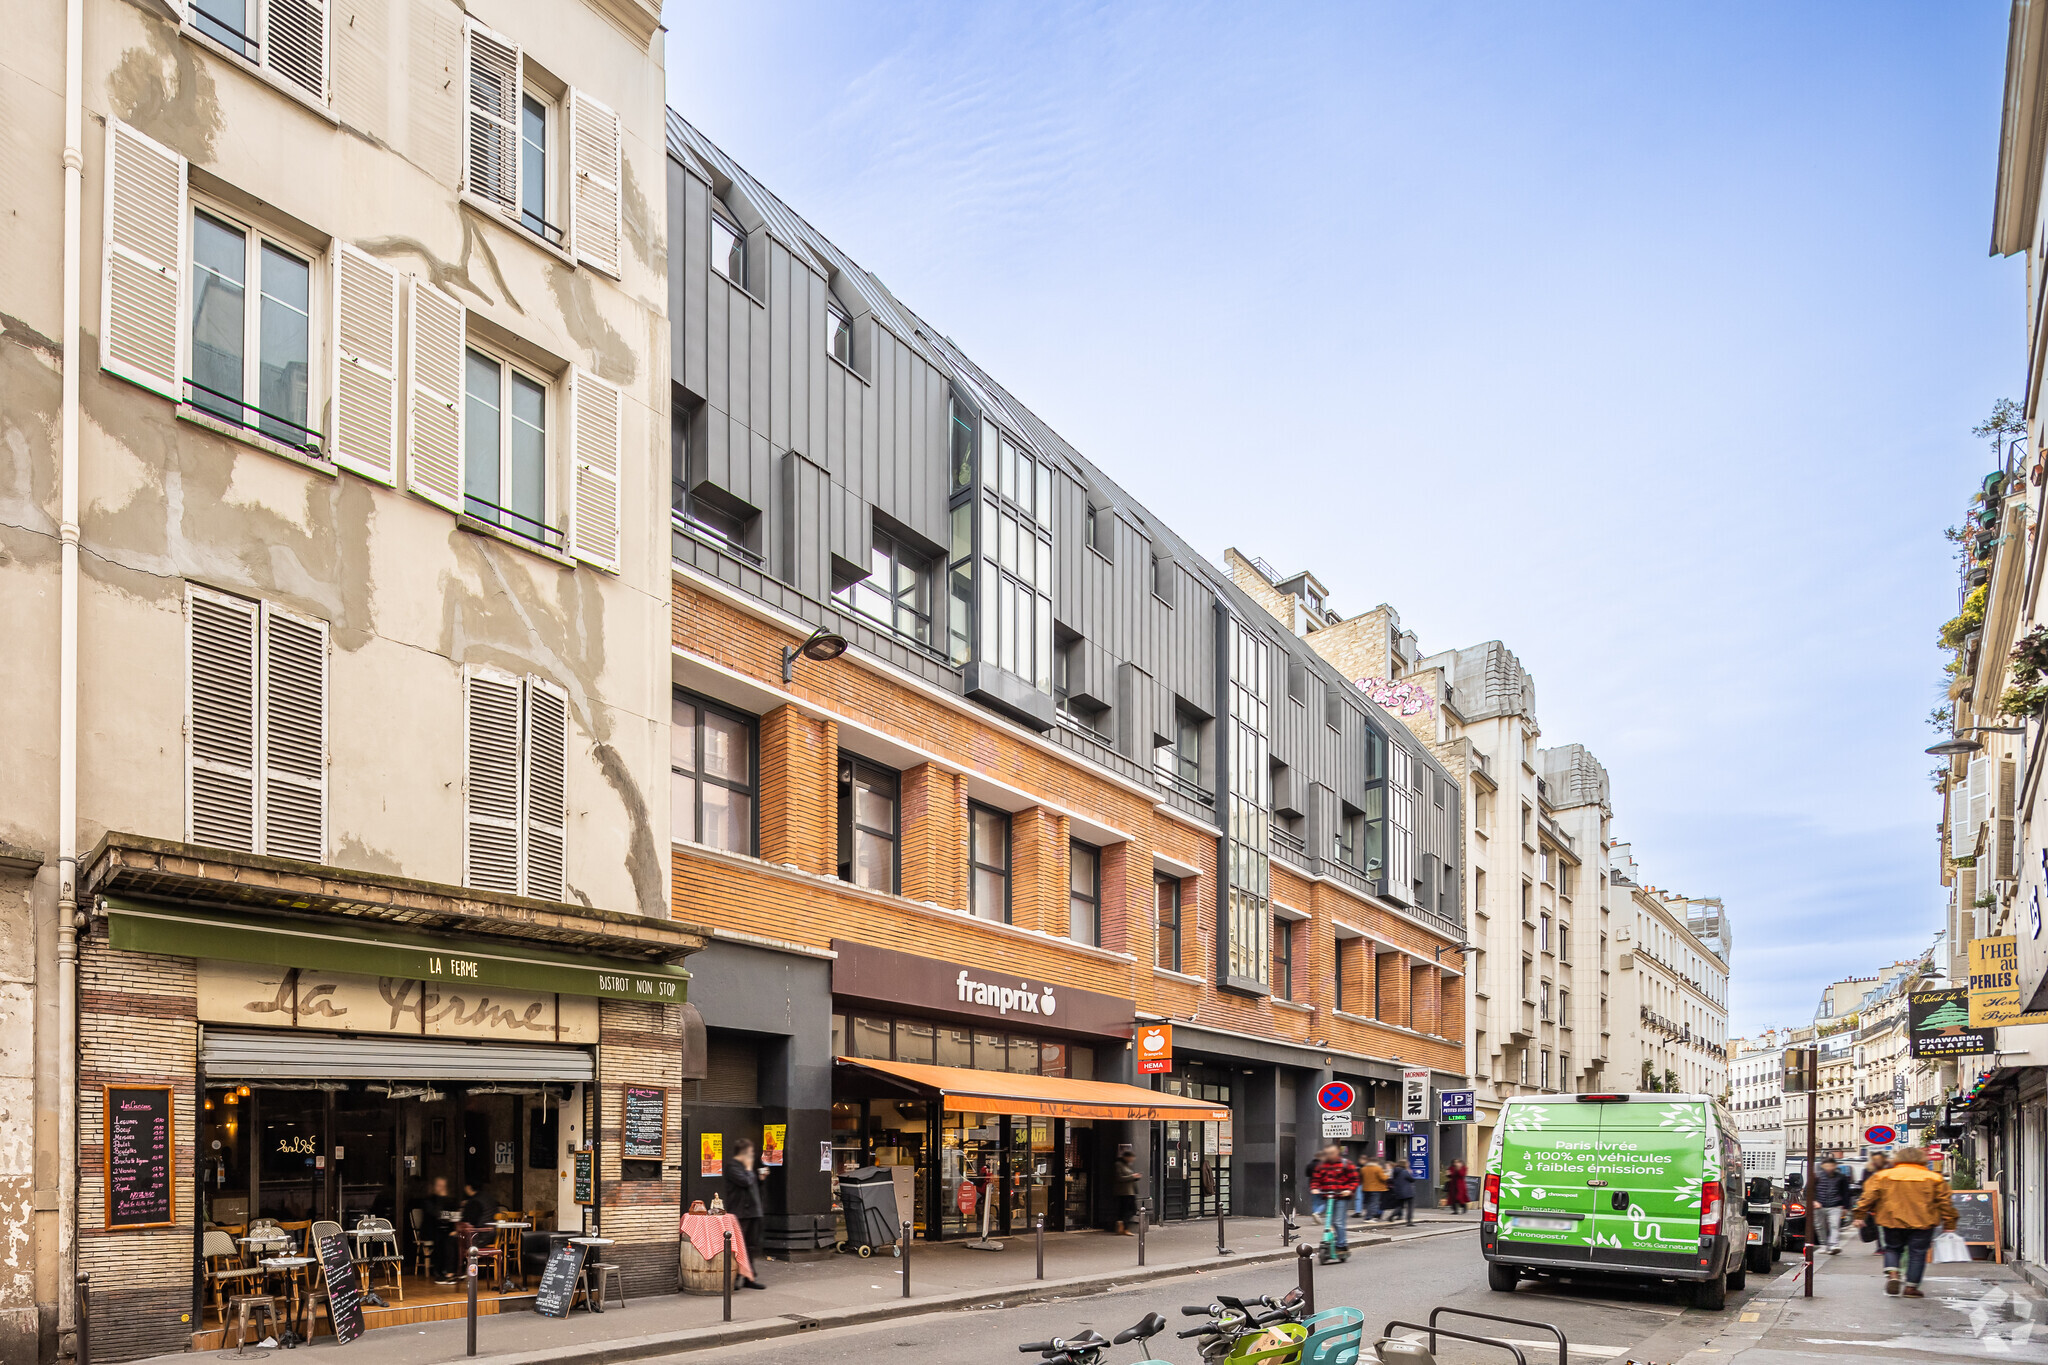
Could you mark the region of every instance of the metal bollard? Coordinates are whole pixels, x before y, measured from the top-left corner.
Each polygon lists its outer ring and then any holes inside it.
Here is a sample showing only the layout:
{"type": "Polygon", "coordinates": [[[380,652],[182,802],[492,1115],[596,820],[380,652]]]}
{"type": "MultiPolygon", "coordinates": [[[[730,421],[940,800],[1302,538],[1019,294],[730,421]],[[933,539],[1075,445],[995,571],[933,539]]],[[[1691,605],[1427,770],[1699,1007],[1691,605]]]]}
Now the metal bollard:
{"type": "Polygon", "coordinates": [[[1225,1211],[1220,1194],[1218,1200],[1217,1223],[1217,1254],[1221,1256],[1230,1254],[1230,1249],[1226,1246],[1225,1229],[1225,1211]]]}
{"type": "Polygon", "coordinates": [[[1294,1211],[1293,1199],[1289,1198],[1283,1202],[1282,1221],[1282,1235],[1283,1249],[1291,1245],[1295,1239],[1296,1225],[1293,1219],[1294,1211]]]}
{"type": "Polygon", "coordinates": [[[1804,1261],[1803,1276],[1804,1280],[1803,1297],[1809,1298],[1813,1297],[1814,1253],[1814,1247],[1811,1241],[1807,1241],[1804,1246],[1803,1253],[1804,1261]]]}
{"type": "Polygon", "coordinates": [[[1315,1314],[1314,1266],[1316,1253],[1310,1243],[1304,1240],[1297,1249],[1297,1278],[1303,1301],[1303,1317],[1315,1314]]]}
{"type": "MultiPolygon", "coordinates": [[[[470,1239],[468,1247],[466,1281],[467,1307],[467,1355],[475,1357],[477,1350],[478,1292],[478,1266],[475,1242],[470,1239]]],[[[309,1335],[312,1328],[309,1322],[309,1335]]]]}
{"type": "Polygon", "coordinates": [[[1149,1201],[1141,1199],[1138,1210],[1138,1266],[1146,1265],[1146,1233],[1148,1222],[1149,1201]]]}
{"type": "Polygon", "coordinates": [[[1044,1214],[1036,1216],[1035,1223],[1036,1277],[1039,1281],[1044,1279],[1044,1214]]]}
{"type": "Polygon", "coordinates": [[[723,1320],[729,1323],[732,1319],[732,1294],[735,1267],[734,1263],[732,1234],[729,1230],[722,1233],[723,1245],[724,1269],[722,1280],[723,1320]]]}
{"type": "Polygon", "coordinates": [[[75,1343],[76,1365],[91,1365],[90,1334],[90,1274],[82,1274],[77,1277],[77,1321],[75,1331],[75,1343]]]}
{"type": "Polygon", "coordinates": [[[901,1298],[911,1298],[910,1260],[913,1237],[913,1224],[909,1221],[904,1221],[901,1225],[901,1298]]]}

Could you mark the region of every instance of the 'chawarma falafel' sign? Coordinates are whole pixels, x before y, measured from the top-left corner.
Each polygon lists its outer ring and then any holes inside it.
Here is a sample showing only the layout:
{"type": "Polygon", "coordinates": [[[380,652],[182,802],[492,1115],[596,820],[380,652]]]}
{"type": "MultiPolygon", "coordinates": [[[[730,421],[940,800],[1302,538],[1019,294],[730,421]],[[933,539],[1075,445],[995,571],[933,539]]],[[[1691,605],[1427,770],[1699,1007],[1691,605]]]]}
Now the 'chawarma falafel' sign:
{"type": "Polygon", "coordinates": [[[1911,1055],[1917,1058],[1962,1056],[1988,1053],[1994,1050],[1992,1031],[1972,1029],[1969,990],[1957,988],[1945,990],[1914,992],[1908,996],[1908,1025],[1911,1055]]]}

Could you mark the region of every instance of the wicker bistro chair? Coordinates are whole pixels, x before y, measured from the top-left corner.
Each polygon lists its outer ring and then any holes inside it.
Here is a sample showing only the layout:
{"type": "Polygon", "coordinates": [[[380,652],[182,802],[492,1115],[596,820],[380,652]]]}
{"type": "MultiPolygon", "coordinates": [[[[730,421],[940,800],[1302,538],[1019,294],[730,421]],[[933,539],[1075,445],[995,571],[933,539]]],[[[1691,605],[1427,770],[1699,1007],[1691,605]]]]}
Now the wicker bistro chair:
{"type": "Polygon", "coordinates": [[[411,1273],[424,1279],[430,1279],[432,1267],[432,1246],[425,1225],[424,1209],[415,1204],[408,1212],[407,1218],[410,1231],[411,1261],[411,1273]]]}
{"type": "Polygon", "coordinates": [[[400,1248],[396,1230],[388,1220],[377,1216],[367,1216],[359,1223],[353,1235],[361,1254],[360,1265],[363,1271],[367,1290],[373,1294],[376,1290],[377,1269],[382,1267],[387,1269],[398,1301],[403,1302],[403,1269],[405,1258],[400,1248]]]}
{"type": "Polygon", "coordinates": [[[204,1232],[202,1242],[202,1258],[206,1264],[205,1277],[221,1327],[226,1327],[230,1299],[259,1291],[267,1272],[261,1267],[251,1267],[245,1264],[240,1251],[230,1234],[222,1230],[210,1229],[204,1232]]]}

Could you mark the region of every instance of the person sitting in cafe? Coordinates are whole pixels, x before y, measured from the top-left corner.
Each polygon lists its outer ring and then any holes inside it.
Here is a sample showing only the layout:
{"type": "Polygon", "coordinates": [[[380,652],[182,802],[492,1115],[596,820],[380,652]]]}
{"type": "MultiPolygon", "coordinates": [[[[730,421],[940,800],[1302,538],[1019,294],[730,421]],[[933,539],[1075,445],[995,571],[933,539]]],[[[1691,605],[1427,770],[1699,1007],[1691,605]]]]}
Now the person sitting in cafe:
{"type": "Polygon", "coordinates": [[[454,1267],[457,1259],[454,1229],[457,1211],[448,1194],[447,1177],[437,1176],[431,1180],[429,1194],[422,1202],[421,1235],[429,1239],[430,1255],[430,1270],[435,1283],[446,1285],[455,1283],[454,1267]]]}
{"type": "MultiPolygon", "coordinates": [[[[488,1186],[480,1186],[473,1181],[466,1181],[464,1187],[465,1196],[454,1231],[451,1276],[464,1271],[469,1246],[486,1244],[493,1234],[491,1226],[500,1216],[500,1206],[493,1190],[488,1186]]],[[[446,1283],[455,1283],[452,1277],[446,1283]]]]}

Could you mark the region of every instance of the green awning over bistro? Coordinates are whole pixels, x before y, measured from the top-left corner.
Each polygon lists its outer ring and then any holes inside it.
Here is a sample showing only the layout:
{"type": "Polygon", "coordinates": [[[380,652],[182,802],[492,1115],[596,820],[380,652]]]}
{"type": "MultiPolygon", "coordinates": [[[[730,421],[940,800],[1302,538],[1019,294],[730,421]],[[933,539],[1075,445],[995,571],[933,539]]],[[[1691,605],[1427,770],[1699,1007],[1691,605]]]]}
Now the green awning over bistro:
{"type": "Polygon", "coordinates": [[[593,952],[569,953],[527,944],[423,934],[360,919],[341,921],[270,915],[252,911],[206,908],[109,896],[103,901],[111,946],[123,950],[316,970],[664,1004],[684,1004],[690,974],[682,965],[602,956],[593,952]]]}

